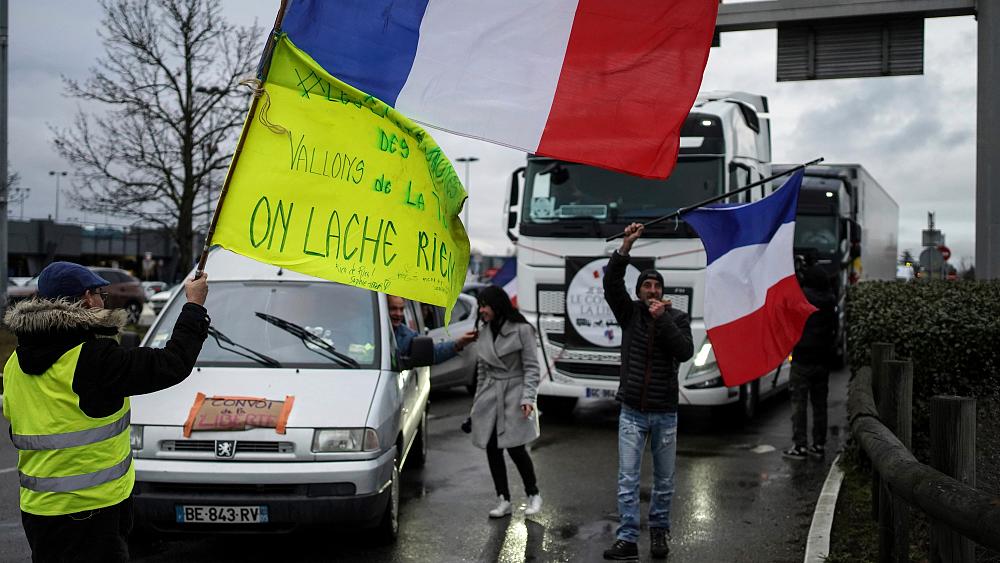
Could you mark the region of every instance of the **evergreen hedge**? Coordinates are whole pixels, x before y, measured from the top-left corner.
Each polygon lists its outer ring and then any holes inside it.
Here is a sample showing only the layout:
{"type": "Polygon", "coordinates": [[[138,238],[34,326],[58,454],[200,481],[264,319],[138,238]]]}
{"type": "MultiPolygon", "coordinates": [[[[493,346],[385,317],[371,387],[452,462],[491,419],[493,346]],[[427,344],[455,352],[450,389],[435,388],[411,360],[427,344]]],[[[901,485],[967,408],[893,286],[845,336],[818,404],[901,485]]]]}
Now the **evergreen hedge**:
{"type": "Polygon", "coordinates": [[[913,453],[922,463],[929,463],[929,399],[935,395],[957,395],[977,398],[977,488],[1000,497],[1000,401],[1000,281],[963,281],[864,282],[849,289],[847,304],[849,357],[853,371],[870,363],[871,344],[875,342],[894,343],[897,359],[910,358],[913,363],[913,453]]]}

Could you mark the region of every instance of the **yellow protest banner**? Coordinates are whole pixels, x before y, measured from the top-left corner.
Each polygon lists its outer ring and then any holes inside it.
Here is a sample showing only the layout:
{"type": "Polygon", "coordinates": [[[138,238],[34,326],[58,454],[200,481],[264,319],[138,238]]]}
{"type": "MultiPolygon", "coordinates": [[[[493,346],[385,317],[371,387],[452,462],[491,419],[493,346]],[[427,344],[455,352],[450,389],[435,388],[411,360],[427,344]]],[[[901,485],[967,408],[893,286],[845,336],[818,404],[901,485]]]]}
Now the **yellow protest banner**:
{"type": "Polygon", "coordinates": [[[450,311],[464,283],[469,257],[469,240],[458,215],[467,196],[452,166],[437,144],[422,128],[381,101],[335,79],[282,35],[277,38],[262,98],[246,132],[242,152],[236,160],[211,242],[254,259],[313,276],[446,307],[450,311]]]}

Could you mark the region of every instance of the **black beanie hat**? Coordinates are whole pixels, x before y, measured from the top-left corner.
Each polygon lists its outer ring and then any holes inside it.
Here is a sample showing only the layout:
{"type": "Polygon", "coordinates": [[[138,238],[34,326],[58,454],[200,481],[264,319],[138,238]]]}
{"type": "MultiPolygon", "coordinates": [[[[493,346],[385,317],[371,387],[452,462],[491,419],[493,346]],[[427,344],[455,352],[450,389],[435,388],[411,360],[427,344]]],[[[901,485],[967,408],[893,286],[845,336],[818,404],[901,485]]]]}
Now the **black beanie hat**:
{"type": "Polygon", "coordinates": [[[646,269],[641,272],[637,280],[635,291],[637,296],[641,287],[644,281],[648,279],[655,279],[659,281],[662,287],[664,284],[664,280],[661,274],[655,269],[646,269]]]}

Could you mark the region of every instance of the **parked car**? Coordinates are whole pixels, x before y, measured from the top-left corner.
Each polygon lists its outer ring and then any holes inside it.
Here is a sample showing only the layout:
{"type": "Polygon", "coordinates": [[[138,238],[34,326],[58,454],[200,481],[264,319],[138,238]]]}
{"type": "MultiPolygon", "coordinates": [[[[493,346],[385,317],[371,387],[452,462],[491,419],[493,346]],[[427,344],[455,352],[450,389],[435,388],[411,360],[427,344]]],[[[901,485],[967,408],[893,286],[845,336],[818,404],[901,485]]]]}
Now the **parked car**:
{"type": "Polygon", "coordinates": [[[36,275],[23,283],[23,285],[12,285],[8,282],[7,293],[8,301],[12,303],[18,301],[34,297],[37,293],[37,280],[38,276],[36,275]]]}
{"type": "Polygon", "coordinates": [[[174,294],[183,289],[183,284],[176,284],[165,290],[157,293],[148,298],[148,302],[155,315],[159,315],[164,307],[174,294]]]}
{"type": "Polygon", "coordinates": [[[138,323],[146,298],[140,281],[126,271],[118,268],[96,267],[91,267],[91,271],[111,283],[105,288],[108,293],[105,302],[105,307],[109,309],[125,309],[128,314],[128,323],[138,323]]]}
{"type": "MultiPolygon", "coordinates": [[[[432,338],[437,343],[448,340],[453,340],[465,333],[474,329],[477,316],[477,300],[473,297],[461,292],[453,309],[450,324],[444,325],[444,308],[425,304],[416,304],[421,312],[420,316],[407,314],[407,321],[411,328],[432,338]]],[[[446,361],[432,366],[430,376],[432,389],[439,389],[457,386],[465,386],[471,394],[475,389],[475,377],[476,343],[474,342],[464,348],[457,356],[446,361]]]]}
{"type": "MultiPolygon", "coordinates": [[[[137,525],[152,530],[244,533],[289,531],[301,525],[374,527],[381,539],[392,540],[398,532],[399,472],[405,467],[423,465],[427,455],[427,407],[430,384],[428,367],[433,358],[432,343],[427,337],[414,338],[408,366],[398,357],[385,295],[284,270],[216,248],[207,261],[210,289],[206,305],[212,317],[211,331],[196,363],[196,373],[174,388],[132,398],[132,443],[136,477],[134,500],[137,525]],[[274,427],[248,427],[244,430],[194,430],[185,435],[184,426],[199,395],[285,400],[293,399],[282,434],[274,427]]],[[[182,291],[176,291],[144,339],[144,346],[164,347],[185,299],[182,291]]]]}
{"type": "Polygon", "coordinates": [[[152,296],[169,288],[171,286],[167,282],[161,281],[143,281],[141,284],[143,288],[146,301],[148,301],[152,296]]]}

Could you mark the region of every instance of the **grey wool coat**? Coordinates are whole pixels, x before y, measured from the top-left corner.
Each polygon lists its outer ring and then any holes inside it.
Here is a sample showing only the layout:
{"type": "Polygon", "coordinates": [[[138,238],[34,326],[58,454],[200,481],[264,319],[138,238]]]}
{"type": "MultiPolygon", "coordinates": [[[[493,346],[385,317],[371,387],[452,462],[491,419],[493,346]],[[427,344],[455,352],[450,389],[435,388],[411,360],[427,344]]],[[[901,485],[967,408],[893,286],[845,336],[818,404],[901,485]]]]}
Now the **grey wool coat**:
{"type": "Polygon", "coordinates": [[[504,449],[524,445],[538,438],[540,434],[537,407],[527,419],[521,411],[521,404],[535,405],[540,376],[534,330],[528,323],[507,322],[502,325],[495,341],[488,323],[480,332],[477,342],[477,388],[472,407],[472,442],[478,447],[485,449],[496,427],[498,448],[504,449]]]}

